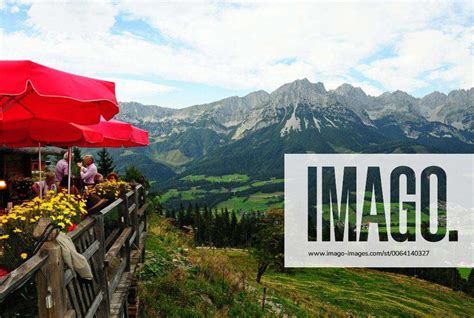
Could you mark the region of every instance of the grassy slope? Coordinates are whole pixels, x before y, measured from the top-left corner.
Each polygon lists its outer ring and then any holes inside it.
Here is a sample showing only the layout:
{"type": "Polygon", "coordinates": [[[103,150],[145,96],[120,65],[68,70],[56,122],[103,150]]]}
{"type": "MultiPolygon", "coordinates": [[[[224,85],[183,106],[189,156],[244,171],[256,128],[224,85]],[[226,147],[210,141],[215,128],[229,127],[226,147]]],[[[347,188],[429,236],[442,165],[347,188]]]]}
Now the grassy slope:
{"type": "MultiPolygon", "coordinates": [[[[320,315],[324,316],[329,315],[344,316],[350,313],[360,316],[374,315],[383,317],[387,316],[410,317],[474,317],[474,303],[473,299],[460,292],[455,292],[448,288],[421,280],[400,275],[365,269],[338,269],[322,268],[320,269],[298,269],[289,274],[270,271],[263,276],[263,284],[269,287],[279,297],[289,300],[305,310],[308,316],[320,315]]],[[[256,264],[244,251],[233,250],[225,252],[239,270],[255,273],[256,264]]]]}
{"type": "Polygon", "coordinates": [[[371,315],[381,317],[395,316],[400,317],[474,317],[474,300],[463,294],[435,284],[405,276],[363,269],[305,269],[295,270],[291,273],[281,273],[270,271],[263,276],[263,284],[268,287],[267,298],[267,309],[263,312],[259,307],[258,299],[262,293],[262,286],[254,283],[256,263],[244,251],[232,249],[222,250],[196,249],[192,247],[192,241],[175,228],[155,217],[151,221],[147,246],[147,264],[142,274],[140,293],[144,305],[143,317],[165,316],[170,317],[202,317],[206,316],[231,317],[243,317],[276,316],[280,311],[291,316],[304,317],[347,317],[349,313],[363,317],[371,315]],[[246,276],[246,290],[234,283],[246,276]]]}
{"type": "Polygon", "coordinates": [[[263,317],[268,315],[260,307],[253,296],[240,287],[229,262],[227,257],[221,256],[196,255],[195,250],[192,249],[192,240],[167,222],[152,216],[149,228],[149,236],[147,242],[147,257],[145,265],[141,272],[141,276],[139,292],[142,303],[140,317],[263,317]]]}

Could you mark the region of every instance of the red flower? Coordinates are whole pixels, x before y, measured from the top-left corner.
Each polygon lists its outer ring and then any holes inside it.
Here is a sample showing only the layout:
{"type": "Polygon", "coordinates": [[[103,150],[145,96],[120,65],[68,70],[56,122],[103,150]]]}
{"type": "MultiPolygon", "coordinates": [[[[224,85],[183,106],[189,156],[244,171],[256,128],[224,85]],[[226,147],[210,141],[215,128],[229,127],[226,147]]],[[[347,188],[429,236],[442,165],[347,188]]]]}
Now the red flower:
{"type": "Polygon", "coordinates": [[[5,276],[9,274],[9,271],[7,269],[0,267],[0,278],[5,276]]]}
{"type": "Polygon", "coordinates": [[[77,227],[77,224],[71,224],[67,229],[68,232],[74,231],[77,227]]]}

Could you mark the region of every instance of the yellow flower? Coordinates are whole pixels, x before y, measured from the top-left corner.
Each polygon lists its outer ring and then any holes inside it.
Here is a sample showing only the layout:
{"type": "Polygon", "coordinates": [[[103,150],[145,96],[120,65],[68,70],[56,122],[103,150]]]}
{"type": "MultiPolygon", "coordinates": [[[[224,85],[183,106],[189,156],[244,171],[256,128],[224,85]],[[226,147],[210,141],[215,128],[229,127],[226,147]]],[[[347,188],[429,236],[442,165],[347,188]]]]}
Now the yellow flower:
{"type": "Polygon", "coordinates": [[[9,238],[9,236],[7,233],[6,235],[2,235],[0,236],[0,240],[5,240],[9,238]]]}
{"type": "Polygon", "coordinates": [[[28,257],[27,253],[22,253],[21,252],[20,257],[24,260],[28,257]]]}
{"type": "Polygon", "coordinates": [[[22,229],[16,228],[12,231],[15,233],[21,233],[24,231],[20,230],[22,229]]]}
{"type": "Polygon", "coordinates": [[[62,222],[59,222],[58,225],[59,226],[62,228],[66,227],[64,226],[66,225],[62,222]]]}

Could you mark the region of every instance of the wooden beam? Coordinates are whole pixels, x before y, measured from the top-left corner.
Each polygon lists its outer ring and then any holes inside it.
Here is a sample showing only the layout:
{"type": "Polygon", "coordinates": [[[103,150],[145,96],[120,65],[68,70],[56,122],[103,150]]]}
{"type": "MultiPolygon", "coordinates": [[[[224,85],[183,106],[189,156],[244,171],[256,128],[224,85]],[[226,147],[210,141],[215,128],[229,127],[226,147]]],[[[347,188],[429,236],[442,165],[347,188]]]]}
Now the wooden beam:
{"type": "Polygon", "coordinates": [[[121,198],[119,198],[112,203],[101,210],[100,213],[103,215],[105,215],[112,211],[115,208],[120,205],[123,201],[121,198]]]}
{"type": "Polygon", "coordinates": [[[35,255],[27,261],[11,272],[7,275],[0,285],[0,303],[11,293],[22,286],[35,274],[46,261],[49,255],[43,253],[35,255]]]}
{"type": "Polygon", "coordinates": [[[137,206],[134,202],[128,209],[128,213],[131,214],[136,210],[137,206]]]}
{"type": "Polygon", "coordinates": [[[94,225],[95,221],[95,219],[90,217],[86,218],[86,219],[79,223],[74,231],[67,233],[68,236],[74,241],[80,237],[82,233],[83,233],[89,229],[94,225]]]}
{"type": "Polygon", "coordinates": [[[132,230],[130,227],[126,227],[128,228],[125,228],[109,250],[108,251],[105,256],[105,261],[106,263],[110,263],[111,259],[116,256],[117,256],[120,251],[129,237],[132,230]]]}
{"type": "Polygon", "coordinates": [[[138,213],[139,217],[142,217],[148,208],[149,204],[147,203],[146,203],[141,207],[139,208],[138,213]]]}
{"type": "MultiPolygon", "coordinates": [[[[125,272],[122,276],[114,294],[112,295],[111,300],[111,317],[119,317],[122,312],[124,307],[126,308],[126,305],[128,301],[128,294],[130,286],[132,280],[132,276],[129,272],[125,272]]],[[[127,315],[126,311],[124,314],[127,315]]]]}
{"type": "Polygon", "coordinates": [[[101,290],[95,298],[88,310],[85,316],[85,318],[91,318],[95,317],[97,310],[103,299],[103,293],[101,290]]]}
{"type": "Polygon", "coordinates": [[[122,259],[121,263],[118,268],[116,273],[110,282],[108,288],[109,295],[113,295],[122,276],[125,271],[126,265],[126,261],[125,261],[122,259]]]}
{"type": "Polygon", "coordinates": [[[51,317],[55,318],[64,317],[67,311],[66,293],[64,287],[64,265],[60,245],[55,241],[46,241],[40,249],[48,254],[48,258],[36,275],[36,280],[38,309],[39,317],[51,317]]]}

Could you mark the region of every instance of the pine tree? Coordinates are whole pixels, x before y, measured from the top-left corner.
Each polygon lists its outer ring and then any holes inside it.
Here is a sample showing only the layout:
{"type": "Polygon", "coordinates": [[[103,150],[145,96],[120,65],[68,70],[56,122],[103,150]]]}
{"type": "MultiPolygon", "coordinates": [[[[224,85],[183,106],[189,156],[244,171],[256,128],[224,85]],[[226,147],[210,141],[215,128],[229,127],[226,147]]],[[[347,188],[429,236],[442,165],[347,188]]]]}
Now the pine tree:
{"type": "Polygon", "coordinates": [[[73,162],[80,162],[82,160],[82,156],[81,149],[77,147],[73,147],[72,154],[73,152],[73,162]]]}
{"type": "Polygon", "coordinates": [[[213,241],[212,234],[212,230],[214,222],[214,220],[212,212],[206,205],[204,208],[203,220],[202,224],[203,228],[203,241],[205,244],[209,244],[213,241]]]}
{"type": "Polygon", "coordinates": [[[240,242],[239,241],[239,229],[237,217],[235,211],[232,211],[230,225],[230,232],[231,234],[230,245],[234,247],[239,246],[240,242]]]}
{"type": "Polygon", "coordinates": [[[470,295],[473,296],[474,296],[474,271],[472,268],[466,284],[465,285],[465,292],[470,295]]]}
{"type": "Polygon", "coordinates": [[[112,157],[108,151],[106,151],[108,150],[104,148],[98,152],[97,155],[99,156],[98,165],[98,169],[99,173],[103,175],[105,178],[109,174],[114,171],[115,167],[112,157]]]}

